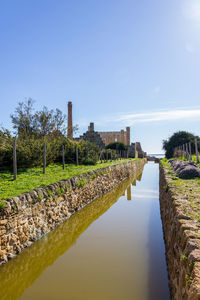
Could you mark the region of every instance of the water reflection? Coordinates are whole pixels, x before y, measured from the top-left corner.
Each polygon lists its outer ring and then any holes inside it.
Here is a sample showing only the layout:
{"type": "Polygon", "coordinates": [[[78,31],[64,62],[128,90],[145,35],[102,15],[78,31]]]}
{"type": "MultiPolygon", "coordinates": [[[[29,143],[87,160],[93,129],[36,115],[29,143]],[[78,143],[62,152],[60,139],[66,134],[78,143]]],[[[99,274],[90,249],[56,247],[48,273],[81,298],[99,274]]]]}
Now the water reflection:
{"type": "MultiPolygon", "coordinates": [[[[68,250],[71,246],[75,244],[80,235],[96,220],[108,210],[124,193],[127,188],[127,200],[131,200],[131,183],[136,184],[136,178],[132,177],[123,182],[113,190],[109,192],[105,195],[97,199],[75,214],[68,220],[53,231],[48,234],[42,239],[36,242],[29,248],[23,251],[19,256],[0,268],[0,299],[5,300],[11,300],[18,299],[28,287],[32,285],[37,278],[39,278],[47,267],[53,265],[56,260],[68,250]]],[[[41,288],[40,295],[42,300],[46,297],[41,295],[45,287],[41,288]]],[[[24,299],[34,299],[34,294],[32,298],[30,295],[24,299]]],[[[81,298],[67,298],[70,299],[85,299],[82,294],[81,298]]],[[[142,170],[137,178],[141,179],[142,170]]],[[[56,298],[59,299],[67,299],[63,294],[62,298],[56,298]]],[[[48,295],[48,299],[51,299],[51,295],[48,295]]]]}
{"type": "Polygon", "coordinates": [[[131,186],[130,184],[127,188],[127,200],[131,200],[131,186]]]}

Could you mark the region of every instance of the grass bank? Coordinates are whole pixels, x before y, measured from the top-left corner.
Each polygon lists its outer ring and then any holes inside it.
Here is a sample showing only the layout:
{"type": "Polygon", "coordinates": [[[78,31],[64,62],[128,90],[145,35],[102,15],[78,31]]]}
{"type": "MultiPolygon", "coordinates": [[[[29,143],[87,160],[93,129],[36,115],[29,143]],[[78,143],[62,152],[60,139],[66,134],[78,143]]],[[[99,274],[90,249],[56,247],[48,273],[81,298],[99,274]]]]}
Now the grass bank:
{"type": "Polygon", "coordinates": [[[20,195],[21,194],[27,192],[36,188],[40,188],[63,179],[67,179],[90,171],[99,169],[114,165],[121,164],[129,161],[138,160],[136,159],[123,159],[121,160],[103,163],[99,163],[93,166],[89,166],[81,165],[77,166],[73,164],[69,164],[65,165],[64,171],[61,164],[53,164],[49,165],[46,169],[46,174],[44,175],[41,167],[37,167],[19,171],[18,172],[17,180],[13,182],[13,175],[10,171],[4,172],[0,172],[0,199],[4,199],[20,195]]]}
{"type": "MultiPolygon", "coordinates": [[[[184,161],[190,161],[188,160],[185,158],[185,160],[183,156],[181,157],[174,157],[171,159],[176,159],[184,161]]],[[[192,155],[191,160],[192,161],[196,163],[197,163],[197,160],[196,155],[192,155]]],[[[200,162],[198,165],[200,166],[200,162]]],[[[200,160],[200,157],[199,158],[200,160]]]]}
{"type": "Polygon", "coordinates": [[[200,189],[200,178],[188,179],[180,179],[176,174],[168,162],[166,158],[165,158],[161,160],[161,163],[165,169],[167,173],[166,173],[168,177],[168,184],[165,188],[167,193],[169,187],[173,190],[173,194],[177,196],[175,197],[184,203],[184,205],[183,214],[189,218],[194,220],[200,222],[200,189]]]}

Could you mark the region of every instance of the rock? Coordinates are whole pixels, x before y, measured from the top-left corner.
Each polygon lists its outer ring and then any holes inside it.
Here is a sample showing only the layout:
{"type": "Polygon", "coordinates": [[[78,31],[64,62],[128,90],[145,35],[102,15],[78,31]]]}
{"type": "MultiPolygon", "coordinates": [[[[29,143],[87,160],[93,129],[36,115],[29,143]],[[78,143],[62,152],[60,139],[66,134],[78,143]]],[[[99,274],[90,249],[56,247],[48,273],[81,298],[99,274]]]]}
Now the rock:
{"type": "Polygon", "coordinates": [[[197,165],[193,162],[189,162],[177,160],[169,160],[169,162],[171,165],[173,169],[177,174],[180,177],[178,178],[187,179],[191,179],[196,177],[200,177],[200,170],[197,165]]]}
{"type": "Polygon", "coordinates": [[[188,259],[189,262],[194,262],[198,261],[199,263],[200,259],[200,250],[199,249],[195,249],[189,254],[188,259]]]}
{"type": "Polygon", "coordinates": [[[2,220],[0,220],[0,225],[4,225],[7,224],[8,220],[6,219],[2,220]]]}
{"type": "Polygon", "coordinates": [[[179,174],[178,174],[180,178],[185,179],[189,179],[197,177],[200,177],[200,169],[194,166],[190,165],[187,166],[180,170],[179,174]]]}

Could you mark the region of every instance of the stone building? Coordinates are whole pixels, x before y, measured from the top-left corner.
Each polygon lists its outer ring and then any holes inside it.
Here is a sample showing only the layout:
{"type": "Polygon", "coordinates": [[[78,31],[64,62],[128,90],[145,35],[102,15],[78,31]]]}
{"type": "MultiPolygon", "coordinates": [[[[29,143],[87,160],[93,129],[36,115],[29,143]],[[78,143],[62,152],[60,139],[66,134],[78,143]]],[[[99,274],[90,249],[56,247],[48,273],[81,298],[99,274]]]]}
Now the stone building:
{"type": "Polygon", "coordinates": [[[111,143],[117,142],[122,143],[128,146],[130,146],[130,127],[126,127],[126,130],[116,131],[98,131],[98,132],[94,130],[94,123],[90,123],[90,124],[88,127],[88,131],[81,136],[80,138],[82,138],[86,140],[91,140],[89,141],[95,142],[99,145],[103,143],[104,145],[104,147],[111,143]],[[100,141],[101,138],[101,143],[100,141]]]}
{"type": "Polygon", "coordinates": [[[129,149],[129,155],[130,157],[141,158],[146,157],[146,152],[143,151],[141,146],[140,142],[134,142],[136,143],[131,143],[131,144],[128,149],[129,149]]]}
{"type": "Polygon", "coordinates": [[[90,123],[89,128],[88,126],[88,131],[81,136],[80,135],[80,139],[87,140],[94,143],[99,144],[97,145],[101,148],[105,148],[108,144],[115,142],[121,142],[128,146],[130,146],[130,127],[127,127],[125,132],[124,130],[118,131],[102,132],[98,132],[94,130],[94,123],[90,123]]]}
{"type": "Polygon", "coordinates": [[[94,123],[90,123],[89,130],[81,136],[80,135],[79,139],[82,139],[86,141],[89,141],[98,145],[100,149],[106,148],[105,147],[105,145],[99,133],[95,131],[94,130],[94,123]]]}
{"type": "MultiPolygon", "coordinates": [[[[98,132],[94,130],[94,123],[90,123],[90,124],[87,131],[81,136],[80,137],[75,139],[76,140],[80,140],[80,139],[84,140],[89,141],[96,144],[102,149],[109,144],[115,142],[121,142],[128,146],[129,157],[138,157],[140,158],[145,157],[146,153],[143,151],[139,142],[133,143],[130,144],[130,127],[126,127],[126,130],[114,131],[102,132],[98,132]]],[[[72,102],[68,102],[68,130],[67,134],[68,138],[73,139],[73,132],[72,111],[72,102]]]]}
{"type": "Polygon", "coordinates": [[[103,132],[98,132],[100,135],[105,145],[107,145],[114,142],[119,142],[123,143],[128,146],[130,145],[130,127],[126,127],[126,130],[117,131],[103,132]]]}

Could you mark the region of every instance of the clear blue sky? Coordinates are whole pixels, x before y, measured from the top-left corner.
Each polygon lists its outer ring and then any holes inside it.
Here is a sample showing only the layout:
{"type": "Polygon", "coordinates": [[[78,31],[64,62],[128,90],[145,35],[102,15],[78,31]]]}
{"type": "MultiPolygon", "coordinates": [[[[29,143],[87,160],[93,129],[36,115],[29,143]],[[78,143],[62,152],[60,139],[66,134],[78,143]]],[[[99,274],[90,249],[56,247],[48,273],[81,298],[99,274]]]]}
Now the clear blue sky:
{"type": "Polygon", "coordinates": [[[74,123],[79,124],[79,133],[85,132],[89,122],[94,121],[97,130],[118,130],[127,126],[131,125],[131,141],[141,141],[143,149],[150,153],[161,152],[162,140],[167,138],[176,130],[188,130],[200,136],[200,0],[170,0],[166,1],[156,0],[147,1],[141,0],[64,0],[9,0],[0,2],[0,99],[1,103],[0,118],[1,125],[11,128],[10,116],[19,102],[31,97],[36,101],[36,109],[40,109],[45,105],[49,108],[59,108],[64,111],[68,110],[66,103],[69,100],[73,102],[74,123]]]}

